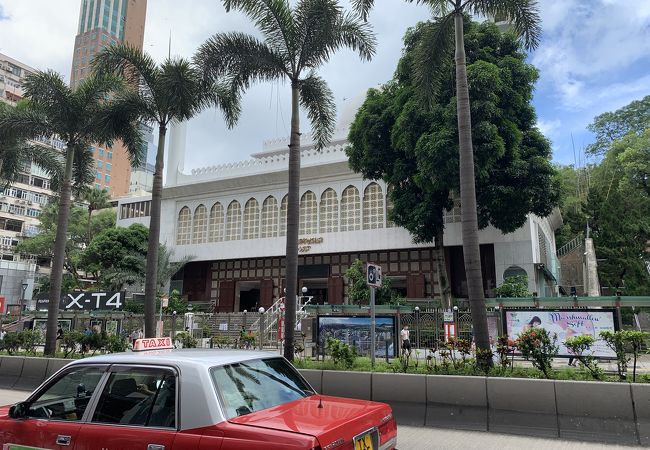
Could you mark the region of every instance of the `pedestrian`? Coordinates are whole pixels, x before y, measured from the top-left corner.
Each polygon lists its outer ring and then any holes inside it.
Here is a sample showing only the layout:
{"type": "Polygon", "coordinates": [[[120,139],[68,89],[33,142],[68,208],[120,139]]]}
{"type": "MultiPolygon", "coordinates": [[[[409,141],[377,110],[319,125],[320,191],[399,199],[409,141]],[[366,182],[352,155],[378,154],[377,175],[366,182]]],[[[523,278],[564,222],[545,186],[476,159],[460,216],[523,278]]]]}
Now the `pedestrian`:
{"type": "Polygon", "coordinates": [[[404,328],[400,331],[400,336],[402,352],[408,354],[409,356],[411,352],[410,333],[408,324],[407,324],[402,327],[404,328]]]}
{"type": "Polygon", "coordinates": [[[5,330],[4,330],[0,328],[0,340],[3,340],[6,334],[5,330]]]}
{"type": "Polygon", "coordinates": [[[64,333],[62,328],[59,324],[56,335],[56,352],[60,351],[60,349],[62,342],[64,333]]]}

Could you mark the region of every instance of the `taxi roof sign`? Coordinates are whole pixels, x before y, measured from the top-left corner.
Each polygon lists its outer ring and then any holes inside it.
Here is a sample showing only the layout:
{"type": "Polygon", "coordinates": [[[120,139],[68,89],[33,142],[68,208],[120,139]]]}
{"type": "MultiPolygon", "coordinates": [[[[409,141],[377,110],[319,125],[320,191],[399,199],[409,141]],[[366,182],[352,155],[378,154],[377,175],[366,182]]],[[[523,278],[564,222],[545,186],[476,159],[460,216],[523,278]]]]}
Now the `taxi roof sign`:
{"type": "Polygon", "coordinates": [[[133,347],[133,351],[143,351],[156,350],[173,349],[173,343],[171,337],[164,337],[160,338],[144,338],[135,340],[133,347]]]}

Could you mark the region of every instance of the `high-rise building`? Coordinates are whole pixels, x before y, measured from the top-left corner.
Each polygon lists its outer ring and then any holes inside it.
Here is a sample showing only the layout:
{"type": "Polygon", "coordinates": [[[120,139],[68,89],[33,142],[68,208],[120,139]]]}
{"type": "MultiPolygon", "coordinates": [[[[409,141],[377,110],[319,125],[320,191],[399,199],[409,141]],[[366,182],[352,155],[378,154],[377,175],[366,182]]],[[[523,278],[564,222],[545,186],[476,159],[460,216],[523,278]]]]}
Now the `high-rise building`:
{"type": "MultiPolygon", "coordinates": [[[[78,30],[75,40],[71,78],[71,84],[73,88],[91,72],[91,62],[96,53],[106,46],[115,43],[124,42],[141,49],[143,45],[147,0],[81,0],[78,30]]],[[[131,169],[125,148],[117,141],[111,148],[96,145],[91,148],[96,162],[96,172],[94,187],[108,190],[112,197],[116,197],[128,194],[131,176],[131,169]]]]}
{"type": "MultiPolygon", "coordinates": [[[[32,163],[23,167],[17,181],[10,185],[0,185],[0,296],[5,296],[7,306],[23,304],[24,307],[30,304],[34,283],[37,273],[47,273],[49,269],[49,261],[32,255],[20,254],[15,248],[24,238],[33,236],[39,232],[39,215],[53,194],[50,188],[50,177],[38,166],[32,163]]],[[[6,55],[0,53],[0,101],[15,106],[24,96],[22,85],[25,77],[37,70],[6,55]]],[[[33,141],[32,144],[46,146],[60,150],[65,147],[64,143],[54,137],[42,137],[33,141]]],[[[0,314],[6,312],[0,310],[0,314]]]]}

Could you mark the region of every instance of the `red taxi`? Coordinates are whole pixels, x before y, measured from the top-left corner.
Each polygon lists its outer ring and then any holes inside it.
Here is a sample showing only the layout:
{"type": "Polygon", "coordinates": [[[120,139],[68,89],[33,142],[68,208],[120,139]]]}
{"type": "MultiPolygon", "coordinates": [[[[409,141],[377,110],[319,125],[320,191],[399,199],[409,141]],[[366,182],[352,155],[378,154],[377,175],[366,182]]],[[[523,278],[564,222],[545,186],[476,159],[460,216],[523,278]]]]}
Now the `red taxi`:
{"type": "Polygon", "coordinates": [[[284,358],[266,352],[186,349],[179,350],[132,352],[93,357],[73,362],[51,377],[24,401],[12,406],[0,407],[0,442],[2,449],[147,450],[246,450],[253,449],[276,450],[284,449],[327,450],[390,450],[396,447],[397,430],[390,406],[382,403],[318,395],[304,378],[284,358]]]}

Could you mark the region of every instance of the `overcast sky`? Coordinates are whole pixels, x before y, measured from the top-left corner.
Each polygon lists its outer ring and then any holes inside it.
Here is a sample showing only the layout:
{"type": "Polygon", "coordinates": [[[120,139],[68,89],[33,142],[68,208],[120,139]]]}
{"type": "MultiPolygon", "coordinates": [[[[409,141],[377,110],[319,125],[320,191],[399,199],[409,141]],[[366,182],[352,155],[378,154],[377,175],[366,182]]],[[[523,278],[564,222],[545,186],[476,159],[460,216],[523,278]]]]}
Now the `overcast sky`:
{"type": "MultiPolygon", "coordinates": [[[[539,127],[553,143],[554,161],[567,164],[574,162],[572,138],[578,153],[593,137],[585,128],[597,114],[615,109],[650,93],[650,1],[632,2],[628,0],[540,0],[543,34],[541,46],[528,58],[541,72],[535,96],[539,127]]],[[[185,169],[241,160],[262,149],[262,140],[288,136],[290,91],[287,85],[267,83],[253,87],[244,96],[242,117],[234,130],[227,130],[218,111],[206,111],[191,122],[188,128],[188,145],[185,169]]],[[[74,40],[77,29],[80,0],[0,0],[0,52],[38,69],[52,68],[69,78],[74,40]]],[[[346,99],[357,97],[368,88],[385,82],[391,78],[401,53],[402,37],[407,28],[428,17],[428,9],[398,0],[381,0],[370,17],[378,39],[377,54],[371,63],[363,63],[350,51],[339,52],[320,72],[333,90],[340,115],[346,99]]],[[[160,60],[167,56],[170,31],[172,36],[171,54],[190,57],[199,45],[216,32],[236,30],[255,32],[249,21],[237,12],[226,13],[218,0],[149,0],[145,33],[145,50],[160,60]]]]}

